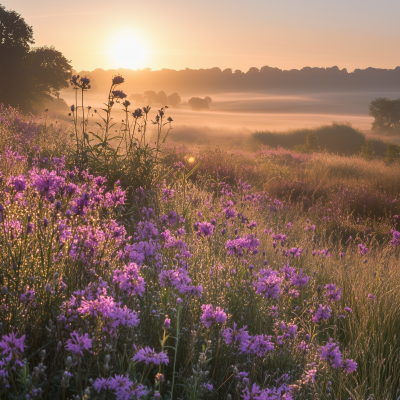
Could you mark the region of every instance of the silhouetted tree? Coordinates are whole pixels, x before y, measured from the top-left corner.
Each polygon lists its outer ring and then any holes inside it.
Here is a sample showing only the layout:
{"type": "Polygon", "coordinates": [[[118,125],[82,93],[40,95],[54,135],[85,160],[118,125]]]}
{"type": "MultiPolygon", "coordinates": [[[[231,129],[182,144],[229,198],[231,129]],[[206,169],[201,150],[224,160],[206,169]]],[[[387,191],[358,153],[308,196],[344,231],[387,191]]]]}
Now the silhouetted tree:
{"type": "Polygon", "coordinates": [[[67,87],[72,68],[68,60],[58,51],[51,47],[44,47],[31,49],[29,45],[34,44],[32,27],[28,26],[20,15],[14,11],[6,10],[4,6],[0,6],[0,103],[8,104],[15,107],[19,106],[22,111],[28,111],[43,104],[54,96],[58,97],[60,89],[67,87]]]}
{"type": "Polygon", "coordinates": [[[378,98],[370,102],[369,109],[369,115],[373,116],[375,119],[372,124],[372,130],[381,131],[385,133],[389,133],[393,131],[400,131],[400,99],[395,100],[391,100],[387,98],[378,98]]]}
{"type": "Polygon", "coordinates": [[[135,93],[135,94],[130,95],[129,99],[136,103],[137,104],[139,104],[143,106],[145,102],[145,98],[144,95],[139,93],[135,93]]]}
{"type": "Polygon", "coordinates": [[[168,105],[175,107],[177,107],[181,102],[181,98],[178,93],[174,93],[168,96],[168,105]]]}
{"type": "Polygon", "coordinates": [[[157,103],[157,93],[155,91],[149,90],[147,91],[145,91],[144,94],[145,102],[149,104],[152,104],[157,103]]]}
{"type": "Polygon", "coordinates": [[[191,97],[193,98],[189,99],[188,103],[192,110],[199,111],[205,109],[209,109],[209,103],[206,99],[202,99],[198,97],[191,97]]]}
{"type": "Polygon", "coordinates": [[[168,98],[165,92],[163,91],[161,91],[157,93],[157,95],[156,99],[157,103],[163,106],[167,105],[168,103],[168,98]]]}
{"type": "Polygon", "coordinates": [[[212,101],[211,97],[207,96],[203,99],[208,103],[206,104],[210,105],[212,102],[212,101]]]}

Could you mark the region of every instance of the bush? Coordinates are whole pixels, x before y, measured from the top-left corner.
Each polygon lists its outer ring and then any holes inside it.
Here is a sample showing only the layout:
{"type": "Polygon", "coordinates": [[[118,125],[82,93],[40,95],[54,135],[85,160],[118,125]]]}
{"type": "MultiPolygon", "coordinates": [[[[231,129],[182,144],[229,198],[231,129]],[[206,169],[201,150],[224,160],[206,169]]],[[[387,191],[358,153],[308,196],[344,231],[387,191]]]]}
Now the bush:
{"type": "Polygon", "coordinates": [[[321,150],[342,155],[347,155],[360,153],[361,147],[365,141],[365,136],[359,131],[348,124],[338,123],[334,123],[330,125],[324,125],[320,127],[312,129],[300,129],[281,133],[275,132],[256,132],[251,136],[260,143],[274,148],[280,146],[287,149],[295,149],[296,146],[301,146],[307,141],[307,135],[313,134],[318,138],[318,142],[321,150]]]}
{"type": "Polygon", "coordinates": [[[390,164],[398,160],[400,160],[400,147],[399,145],[391,144],[387,144],[387,149],[385,157],[385,159],[384,159],[387,164],[390,164]]]}
{"type": "Polygon", "coordinates": [[[374,158],[375,154],[375,149],[373,144],[371,141],[367,140],[361,148],[361,156],[367,160],[370,160],[374,158]]]}
{"type": "Polygon", "coordinates": [[[320,151],[320,147],[318,141],[318,137],[316,133],[314,132],[309,132],[306,137],[306,143],[302,145],[298,145],[294,147],[295,151],[297,151],[301,153],[311,154],[320,151]]]}

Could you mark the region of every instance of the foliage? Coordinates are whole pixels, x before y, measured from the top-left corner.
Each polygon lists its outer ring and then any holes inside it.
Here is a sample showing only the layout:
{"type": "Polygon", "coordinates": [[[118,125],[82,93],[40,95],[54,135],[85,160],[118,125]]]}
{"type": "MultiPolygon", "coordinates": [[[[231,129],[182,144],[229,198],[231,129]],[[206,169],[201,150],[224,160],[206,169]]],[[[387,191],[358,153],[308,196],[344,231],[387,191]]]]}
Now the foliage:
{"type": "Polygon", "coordinates": [[[208,96],[203,99],[202,99],[198,97],[193,97],[189,99],[188,103],[192,110],[198,111],[206,109],[209,109],[209,106],[212,100],[208,96]]]}
{"type": "Polygon", "coordinates": [[[306,137],[306,141],[305,144],[295,146],[295,150],[301,153],[306,153],[311,154],[320,151],[320,147],[318,141],[318,137],[316,133],[314,132],[309,132],[306,137]]]}
{"type": "Polygon", "coordinates": [[[375,150],[372,142],[367,140],[361,148],[361,156],[367,160],[370,160],[374,158],[375,154],[375,150]]]}
{"type": "Polygon", "coordinates": [[[400,146],[395,144],[387,144],[387,150],[384,161],[388,164],[390,164],[398,160],[400,160],[400,146]]]}
{"type": "Polygon", "coordinates": [[[67,82],[71,73],[71,66],[68,60],[58,51],[53,47],[42,47],[30,49],[30,45],[34,43],[32,28],[28,26],[20,15],[13,11],[9,11],[0,5],[0,103],[20,108],[24,112],[32,110],[36,106],[42,106],[46,100],[51,99],[51,95],[58,97],[60,89],[67,87],[67,82]]]}
{"type": "Polygon", "coordinates": [[[369,109],[369,113],[374,119],[372,126],[372,130],[380,131],[387,134],[398,132],[400,129],[400,99],[395,100],[391,100],[387,98],[378,98],[370,102],[369,109]]]}
{"type": "MultiPolygon", "coordinates": [[[[361,146],[365,144],[366,139],[363,133],[348,124],[342,123],[333,123],[330,125],[325,125],[312,129],[299,129],[286,132],[273,132],[267,131],[259,132],[255,132],[252,136],[258,143],[276,148],[280,146],[286,149],[294,150],[296,146],[302,146],[306,140],[307,135],[312,133],[317,136],[320,148],[330,153],[345,155],[358,154],[361,150],[361,146]]],[[[385,144],[377,140],[374,140],[374,147],[377,155],[383,156],[385,151],[385,144]]]]}

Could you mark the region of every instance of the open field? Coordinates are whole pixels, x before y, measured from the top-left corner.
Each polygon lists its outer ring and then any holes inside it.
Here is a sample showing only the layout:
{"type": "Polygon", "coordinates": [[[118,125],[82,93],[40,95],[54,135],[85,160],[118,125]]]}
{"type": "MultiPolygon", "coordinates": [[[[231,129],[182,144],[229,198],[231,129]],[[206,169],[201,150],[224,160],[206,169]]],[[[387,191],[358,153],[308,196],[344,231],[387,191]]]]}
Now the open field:
{"type": "MultiPolygon", "coordinates": [[[[153,125],[146,135],[145,116],[130,121],[129,129],[119,123],[121,110],[112,115],[118,123],[112,130],[106,125],[89,135],[95,121],[80,123],[79,111],[72,116],[76,122],[21,117],[16,110],[2,108],[0,128],[0,254],[2,287],[1,336],[1,397],[6,398],[70,398],[77,395],[90,399],[312,399],[397,400],[400,394],[400,276],[398,265],[400,239],[400,169],[397,161],[389,165],[378,157],[367,162],[356,152],[350,156],[320,152],[307,154],[288,149],[267,147],[255,142],[250,134],[244,139],[237,137],[223,148],[228,133],[215,137],[213,128],[208,129],[211,141],[181,141],[171,133],[172,141],[162,142],[168,126],[153,125]]],[[[169,110],[177,121],[185,111],[169,110]]],[[[363,133],[352,129],[355,138],[364,138],[363,133]]],[[[195,126],[190,135],[203,135],[195,126]]],[[[203,116],[227,114],[211,111],[203,116]]],[[[153,109],[148,119],[156,119],[153,109]]]]}

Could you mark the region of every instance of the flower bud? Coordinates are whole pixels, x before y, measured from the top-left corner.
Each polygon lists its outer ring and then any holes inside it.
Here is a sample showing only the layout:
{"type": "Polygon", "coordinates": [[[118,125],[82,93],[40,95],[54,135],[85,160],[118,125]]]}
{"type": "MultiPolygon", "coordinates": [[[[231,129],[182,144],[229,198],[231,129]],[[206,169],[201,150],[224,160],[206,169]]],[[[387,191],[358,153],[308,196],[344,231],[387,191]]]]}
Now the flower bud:
{"type": "Polygon", "coordinates": [[[47,283],[45,287],[46,293],[50,294],[51,292],[51,288],[49,283],[47,283]]]}
{"type": "Polygon", "coordinates": [[[2,292],[5,296],[8,292],[8,290],[7,286],[3,286],[2,288],[2,292]]]}
{"type": "Polygon", "coordinates": [[[171,325],[171,322],[169,318],[166,318],[163,325],[163,329],[166,330],[170,329],[171,325]]]}

